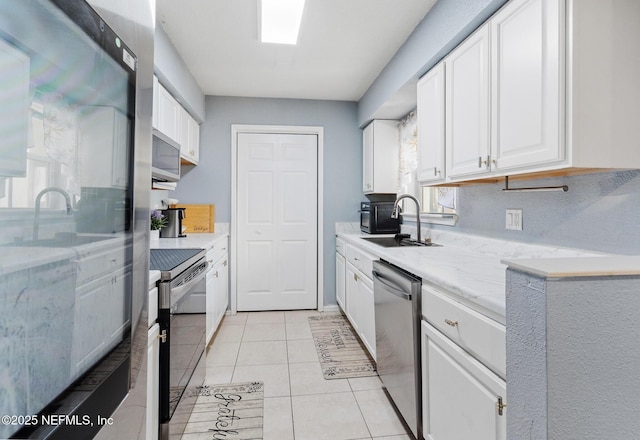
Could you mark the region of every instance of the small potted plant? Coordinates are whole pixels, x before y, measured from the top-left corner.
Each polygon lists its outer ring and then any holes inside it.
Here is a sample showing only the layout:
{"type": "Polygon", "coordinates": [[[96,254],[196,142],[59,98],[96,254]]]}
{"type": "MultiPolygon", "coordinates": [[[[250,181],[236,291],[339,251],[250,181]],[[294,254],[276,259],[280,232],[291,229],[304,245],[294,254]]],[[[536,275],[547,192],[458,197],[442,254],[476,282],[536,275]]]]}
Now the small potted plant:
{"type": "Polygon", "coordinates": [[[151,231],[150,236],[152,240],[159,238],[160,229],[166,226],[168,221],[166,217],[158,210],[152,210],[150,218],[150,227],[151,231]]]}

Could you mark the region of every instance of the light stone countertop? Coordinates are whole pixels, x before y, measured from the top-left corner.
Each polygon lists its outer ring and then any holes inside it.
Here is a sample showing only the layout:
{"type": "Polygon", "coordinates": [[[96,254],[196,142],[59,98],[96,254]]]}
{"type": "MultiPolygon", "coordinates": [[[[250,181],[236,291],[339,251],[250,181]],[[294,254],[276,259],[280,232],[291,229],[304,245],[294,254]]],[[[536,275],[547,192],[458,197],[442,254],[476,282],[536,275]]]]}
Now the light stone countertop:
{"type": "MultiPolygon", "coordinates": [[[[155,240],[150,240],[150,249],[176,249],[199,248],[208,250],[220,240],[229,238],[229,223],[215,223],[215,233],[195,233],[189,234],[185,237],[177,238],[162,238],[155,240]]],[[[152,281],[155,275],[154,272],[158,272],[156,280],[160,277],[160,271],[150,271],[150,288],[156,283],[152,281]]]]}
{"type": "Polygon", "coordinates": [[[161,272],[157,270],[150,270],[149,273],[149,290],[153,289],[156,285],[157,281],[160,280],[161,272]]]}
{"type": "Polygon", "coordinates": [[[77,253],[68,248],[23,247],[5,247],[0,254],[0,277],[11,273],[65,260],[71,260],[76,258],[77,253]]]}
{"type": "MultiPolygon", "coordinates": [[[[77,260],[127,244],[128,239],[125,234],[120,233],[116,234],[87,234],[79,233],[78,236],[104,237],[102,239],[88,243],[80,244],[73,246],[58,247],[38,246],[21,246],[17,243],[9,246],[2,246],[2,252],[0,252],[0,275],[6,275],[10,273],[61,261],[66,260],[77,260]]],[[[43,240],[53,239],[55,237],[47,237],[43,240]]]]}
{"type": "MultiPolygon", "coordinates": [[[[564,260],[568,261],[607,260],[606,254],[558,247],[533,245],[436,230],[431,231],[431,240],[443,247],[413,247],[385,248],[361,239],[372,235],[362,233],[352,224],[339,224],[335,226],[337,235],[346,241],[412,273],[422,278],[424,282],[430,283],[477,311],[501,323],[505,324],[505,280],[507,264],[503,260],[508,257],[509,264],[517,258],[529,258],[525,261],[564,260]]],[[[411,228],[403,228],[403,232],[411,232],[411,228]]]]}
{"type": "Polygon", "coordinates": [[[226,223],[215,223],[215,233],[193,233],[189,234],[185,237],[177,238],[160,238],[156,240],[150,240],[150,249],[179,249],[194,248],[209,249],[213,246],[215,242],[229,236],[229,225],[226,223]]]}
{"type": "Polygon", "coordinates": [[[505,259],[501,261],[511,268],[524,272],[546,278],[591,277],[640,275],[640,256],[621,256],[614,255],[605,257],[561,258],[517,259],[505,259]]]}

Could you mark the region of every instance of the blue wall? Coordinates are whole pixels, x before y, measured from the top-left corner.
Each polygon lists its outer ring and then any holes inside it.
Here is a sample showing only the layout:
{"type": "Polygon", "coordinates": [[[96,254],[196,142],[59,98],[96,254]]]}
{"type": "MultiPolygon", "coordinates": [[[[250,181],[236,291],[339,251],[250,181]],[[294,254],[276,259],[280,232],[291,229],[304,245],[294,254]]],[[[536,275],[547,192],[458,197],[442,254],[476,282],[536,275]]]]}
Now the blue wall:
{"type": "Polygon", "coordinates": [[[510,187],[553,186],[565,184],[569,186],[568,193],[558,192],[502,193],[503,184],[489,184],[459,188],[459,222],[453,230],[501,239],[584,249],[623,254],[640,254],[640,170],[627,171],[609,172],[510,183],[510,187]],[[507,208],[523,208],[523,231],[505,230],[505,212],[507,208]]]}
{"type": "Polygon", "coordinates": [[[353,102],[223,97],[207,96],[205,106],[207,121],[201,125],[200,162],[182,178],[176,191],[171,192],[171,196],[179,199],[181,203],[215,204],[216,222],[230,222],[231,192],[231,124],[271,125],[300,125],[324,127],[324,215],[323,222],[324,244],[324,305],[335,304],[335,222],[355,222],[360,220],[357,213],[359,201],[362,197],[361,186],[362,179],[361,132],[357,127],[357,104],[353,102]]]}
{"type": "Polygon", "coordinates": [[[182,58],[160,24],[157,24],[155,29],[154,46],[154,72],[164,86],[197,121],[202,122],[205,120],[205,96],[197,82],[191,73],[187,68],[182,58]]]}
{"type": "MultiPolygon", "coordinates": [[[[385,104],[395,100],[393,95],[401,94],[401,90],[408,85],[415,90],[416,80],[429,70],[503,5],[508,0],[439,0],[420,23],[369,88],[359,102],[358,122],[361,127],[374,118],[398,119],[415,107],[415,92],[411,102],[407,102],[402,114],[387,113],[385,109],[377,114],[385,104]]],[[[401,108],[396,104],[392,111],[395,112],[401,108]]]]}

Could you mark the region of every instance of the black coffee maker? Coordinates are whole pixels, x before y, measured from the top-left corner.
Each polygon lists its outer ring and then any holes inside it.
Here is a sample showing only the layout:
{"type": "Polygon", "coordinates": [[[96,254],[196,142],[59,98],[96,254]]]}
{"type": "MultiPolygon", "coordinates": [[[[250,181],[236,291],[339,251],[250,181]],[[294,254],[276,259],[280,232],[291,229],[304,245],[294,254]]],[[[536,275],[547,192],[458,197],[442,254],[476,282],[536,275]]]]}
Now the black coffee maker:
{"type": "Polygon", "coordinates": [[[186,237],[186,234],[182,234],[182,221],[185,217],[185,208],[169,208],[161,211],[162,213],[168,221],[167,225],[160,230],[160,238],[171,238],[186,237]]]}

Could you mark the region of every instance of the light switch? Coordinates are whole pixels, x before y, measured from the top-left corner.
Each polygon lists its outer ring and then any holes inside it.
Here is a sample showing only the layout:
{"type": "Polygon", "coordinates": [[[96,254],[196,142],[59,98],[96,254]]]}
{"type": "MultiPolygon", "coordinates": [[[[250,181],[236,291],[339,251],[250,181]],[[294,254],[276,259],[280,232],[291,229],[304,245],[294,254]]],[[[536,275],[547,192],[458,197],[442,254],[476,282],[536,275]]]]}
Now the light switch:
{"type": "Polygon", "coordinates": [[[523,209],[506,209],[506,230],[515,230],[522,231],[523,219],[523,209]]]}

